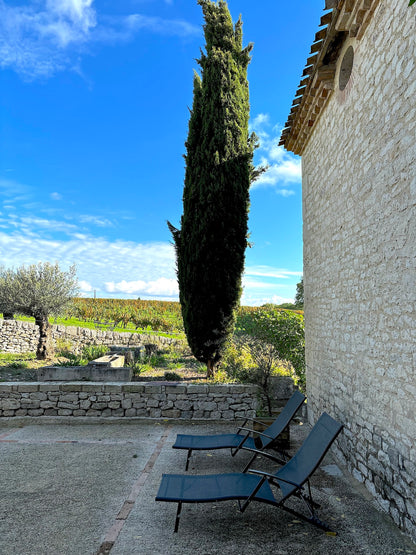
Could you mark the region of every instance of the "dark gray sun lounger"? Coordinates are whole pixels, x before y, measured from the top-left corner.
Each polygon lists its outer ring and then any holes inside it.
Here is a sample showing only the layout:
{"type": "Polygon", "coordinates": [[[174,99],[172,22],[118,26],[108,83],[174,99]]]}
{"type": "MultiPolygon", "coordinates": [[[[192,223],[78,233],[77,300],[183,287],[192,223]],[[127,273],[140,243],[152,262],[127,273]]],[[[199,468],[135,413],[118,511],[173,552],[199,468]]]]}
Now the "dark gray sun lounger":
{"type": "Polygon", "coordinates": [[[190,475],[164,474],[156,497],[156,501],[176,502],[178,504],[174,531],[177,532],[183,503],[193,503],[216,502],[228,500],[238,500],[240,511],[244,512],[251,501],[258,501],[278,507],[327,531],[331,531],[328,525],[318,518],[315,511],[319,506],[312,498],[309,480],[319,465],[343,426],[324,412],[312,429],[295,455],[274,474],[270,474],[256,470],[251,470],[247,473],[240,473],[205,475],[190,475]],[[303,501],[307,509],[307,514],[300,512],[285,504],[293,496],[303,501]],[[270,486],[276,486],[280,491],[279,499],[276,498],[270,486]]]}
{"type": "MultiPolygon", "coordinates": [[[[188,451],[185,470],[188,470],[190,458],[193,450],[213,450],[230,448],[233,457],[241,449],[253,452],[253,456],[245,467],[244,472],[250,466],[258,454],[263,454],[264,449],[276,449],[279,437],[289,424],[298,410],[305,400],[305,396],[298,391],[295,391],[290,398],[282,411],[273,423],[261,433],[246,427],[248,420],[252,421],[254,419],[247,419],[238,430],[234,433],[210,435],[190,435],[178,434],[173,448],[178,449],[185,449],[188,451]],[[253,437],[254,432],[258,437],[253,437]]],[[[284,452],[281,457],[273,456],[274,459],[281,462],[285,462],[284,452]]]]}

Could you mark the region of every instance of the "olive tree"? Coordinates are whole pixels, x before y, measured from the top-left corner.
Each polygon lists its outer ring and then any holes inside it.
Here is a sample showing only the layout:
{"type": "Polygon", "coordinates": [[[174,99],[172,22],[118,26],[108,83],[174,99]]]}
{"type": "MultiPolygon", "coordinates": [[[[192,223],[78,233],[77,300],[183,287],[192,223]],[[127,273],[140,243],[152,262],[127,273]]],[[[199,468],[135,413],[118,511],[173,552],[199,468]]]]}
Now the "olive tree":
{"type": "Polygon", "coordinates": [[[68,271],[61,270],[58,264],[45,263],[41,262],[35,265],[23,266],[16,269],[0,269],[0,311],[4,314],[20,314],[35,318],[35,322],[39,329],[39,338],[36,355],[39,360],[51,359],[54,352],[52,339],[51,328],[48,317],[58,315],[76,293],[77,287],[76,269],[74,265],[70,267],[68,271]]]}

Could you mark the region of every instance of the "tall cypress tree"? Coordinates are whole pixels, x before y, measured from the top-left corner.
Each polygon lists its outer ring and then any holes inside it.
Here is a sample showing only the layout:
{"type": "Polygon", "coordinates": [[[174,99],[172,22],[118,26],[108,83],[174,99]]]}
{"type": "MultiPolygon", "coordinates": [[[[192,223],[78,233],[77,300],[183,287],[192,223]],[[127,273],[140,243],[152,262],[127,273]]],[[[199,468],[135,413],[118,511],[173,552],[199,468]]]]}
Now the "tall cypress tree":
{"type": "Polygon", "coordinates": [[[263,170],[256,170],[252,164],[253,152],[256,145],[255,136],[248,133],[249,107],[247,72],[252,44],[242,48],[242,16],[234,26],[226,1],[197,0],[202,8],[205,22],[206,53],[201,52],[200,64],[202,79],[196,72],[194,76],[194,94],[185,156],[186,166],[183,200],[183,213],[180,230],[168,224],[175,241],[180,299],[185,330],[190,348],[197,359],[207,364],[207,377],[212,376],[220,363],[225,343],[234,326],[235,314],[241,295],[241,278],[244,267],[244,255],[247,244],[247,230],[250,182],[263,170]]]}

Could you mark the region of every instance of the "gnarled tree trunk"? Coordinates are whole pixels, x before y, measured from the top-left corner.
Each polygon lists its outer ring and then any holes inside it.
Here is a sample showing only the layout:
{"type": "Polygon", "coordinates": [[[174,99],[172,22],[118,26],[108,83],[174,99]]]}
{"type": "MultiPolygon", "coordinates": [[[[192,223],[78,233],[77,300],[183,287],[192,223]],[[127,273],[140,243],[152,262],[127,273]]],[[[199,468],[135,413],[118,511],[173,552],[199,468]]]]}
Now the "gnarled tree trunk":
{"type": "Polygon", "coordinates": [[[213,359],[211,359],[207,361],[207,379],[212,378],[215,376],[215,373],[218,368],[220,364],[220,361],[213,359]]]}
{"type": "Polygon", "coordinates": [[[54,352],[51,329],[51,327],[47,316],[43,315],[36,315],[35,318],[35,322],[39,327],[39,339],[36,354],[36,358],[39,360],[45,360],[53,358],[54,352]]]}

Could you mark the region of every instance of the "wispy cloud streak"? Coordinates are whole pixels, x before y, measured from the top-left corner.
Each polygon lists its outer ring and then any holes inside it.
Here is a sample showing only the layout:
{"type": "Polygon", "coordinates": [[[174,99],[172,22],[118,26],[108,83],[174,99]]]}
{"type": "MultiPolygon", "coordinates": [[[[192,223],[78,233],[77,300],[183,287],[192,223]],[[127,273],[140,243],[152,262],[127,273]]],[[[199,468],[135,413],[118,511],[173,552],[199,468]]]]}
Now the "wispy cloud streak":
{"type": "Polygon", "coordinates": [[[268,170],[260,176],[252,186],[253,189],[266,186],[270,186],[274,187],[277,193],[285,197],[296,194],[296,191],[289,186],[301,183],[301,163],[299,158],[285,151],[282,146],[278,146],[281,130],[278,126],[272,126],[268,114],[260,114],[251,121],[251,128],[258,135],[260,142],[260,146],[257,152],[260,164],[269,166],[268,170]]]}
{"type": "Polygon", "coordinates": [[[0,0],[0,67],[12,69],[28,81],[40,78],[48,78],[59,71],[68,70],[79,71],[80,56],[89,53],[91,45],[107,42],[131,41],[139,32],[146,30],[152,33],[183,38],[200,34],[200,28],[183,20],[173,19],[169,20],[154,16],[147,16],[135,13],[124,16],[108,17],[98,12],[93,4],[94,0],[34,0],[22,6],[12,6],[0,0]]]}

